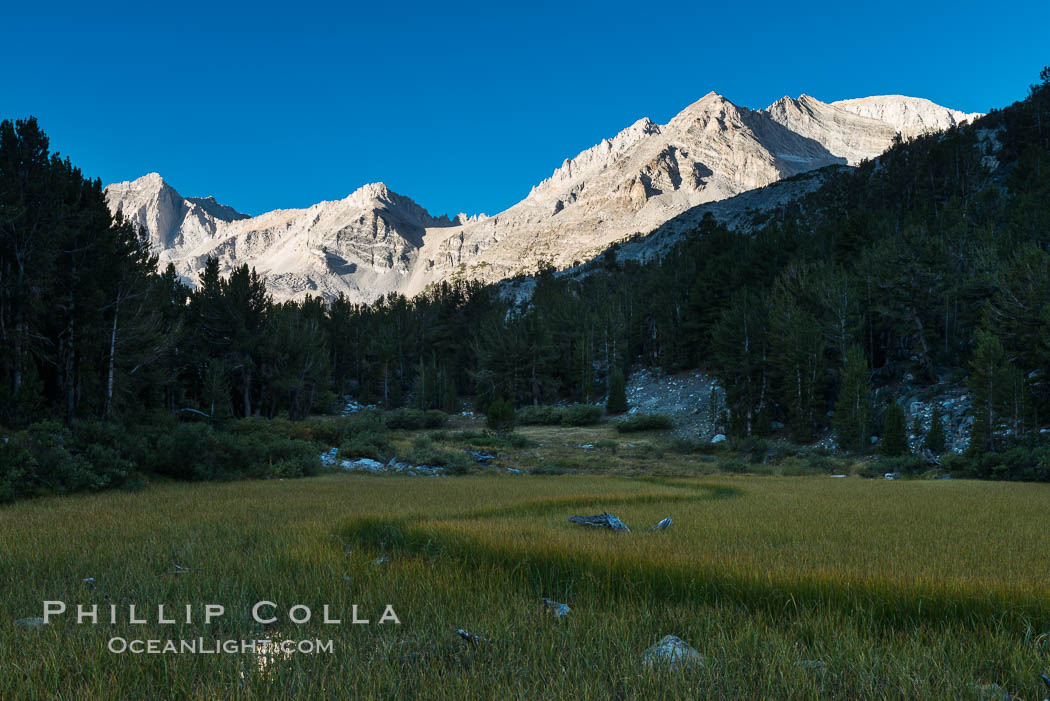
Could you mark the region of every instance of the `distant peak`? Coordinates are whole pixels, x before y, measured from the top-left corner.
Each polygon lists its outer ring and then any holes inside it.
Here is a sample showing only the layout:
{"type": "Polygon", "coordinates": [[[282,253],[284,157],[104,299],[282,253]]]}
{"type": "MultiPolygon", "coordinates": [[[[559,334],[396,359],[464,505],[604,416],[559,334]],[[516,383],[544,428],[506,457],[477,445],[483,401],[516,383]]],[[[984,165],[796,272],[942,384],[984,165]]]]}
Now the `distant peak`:
{"type": "Polygon", "coordinates": [[[138,192],[154,192],[159,193],[166,190],[174,192],[174,188],[169,185],[159,173],[155,172],[151,172],[132,180],[109,184],[106,188],[107,191],[138,192]]]}
{"type": "Polygon", "coordinates": [[[715,91],[710,91],[701,98],[688,106],[678,114],[685,114],[701,112],[706,112],[728,106],[735,107],[734,103],[715,91]]]}
{"type": "Polygon", "coordinates": [[[386,198],[390,197],[392,193],[386,185],[382,182],[378,182],[368,183],[361,186],[350,194],[346,199],[375,198],[386,198]]]}

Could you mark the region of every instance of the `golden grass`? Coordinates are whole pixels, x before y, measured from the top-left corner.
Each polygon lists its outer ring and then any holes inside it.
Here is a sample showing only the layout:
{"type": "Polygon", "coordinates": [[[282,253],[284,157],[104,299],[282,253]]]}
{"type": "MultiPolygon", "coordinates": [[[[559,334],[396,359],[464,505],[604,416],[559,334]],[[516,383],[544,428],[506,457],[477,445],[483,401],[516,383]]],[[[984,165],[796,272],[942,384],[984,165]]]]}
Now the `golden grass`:
{"type": "Polygon", "coordinates": [[[35,500],[0,509],[0,698],[633,698],[979,698],[967,684],[997,684],[1026,699],[1040,694],[1038,676],[1049,665],[1044,513],[1050,486],[959,481],[882,482],[856,479],[710,477],[656,481],[603,476],[414,478],[332,475],[302,480],[163,485],[146,491],[35,500]],[[77,603],[224,603],[228,614],[213,625],[76,626],[68,615],[42,631],[15,628],[14,619],[39,615],[45,598],[77,603]],[[112,655],[105,644],[114,635],[144,638],[247,637],[332,638],[336,648],[332,655],[295,655],[259,671],[250,655],[112,655]],[[402,625],[255,624],[247,609],[261,599],[348,614],[353,603],[375,620],[386,602],[395,606],[402,625]],[[642,669],[641,651],[669,632],[682,636],[707,657],[705,668],[682,674],[642,669]],[[612,510],[636,530],[622,536],[573,526],[567,515],[612,510]],[[569,603],[574,610],[566,620],[552,620],[539,607],[541,595],[569,603]],[[465,628],[496,641],[474,650],[455,637],[454,628],[465,628]],[[676,521],[668,532],[650,533],[647,528],[665,515],[676,521]],[[816,671],[797,665],[802,660],[823,660],[827,667],[816,671]],[[191,571],[172,575],[175,563],[191,571]]]}

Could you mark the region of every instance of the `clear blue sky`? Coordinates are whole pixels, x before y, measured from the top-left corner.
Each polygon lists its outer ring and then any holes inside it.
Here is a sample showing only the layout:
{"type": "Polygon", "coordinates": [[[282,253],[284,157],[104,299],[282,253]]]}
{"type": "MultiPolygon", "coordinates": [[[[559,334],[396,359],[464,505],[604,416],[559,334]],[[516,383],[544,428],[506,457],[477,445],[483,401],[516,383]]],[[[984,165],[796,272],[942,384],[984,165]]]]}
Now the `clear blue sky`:
{"type": "Polygon", "coordinates": [[[436,213],[496,212],[514,203],[568,158],[644,116],[662,123],[712,89],[753,109],[804,92],[826,101],[885,93],[913,94],[965,111],[982,111],[1020,99],[1050,59],[1050,1],[885,3],[771,2],[430,3],[384,0],[365,2],[127,3],[7,3],[0,18],[0,119],[37,115],[55,148],[104,184],[158,171],[184,195],[210,195],[249,214],[344,197],[363,183],[381,180],[436,213]]]}

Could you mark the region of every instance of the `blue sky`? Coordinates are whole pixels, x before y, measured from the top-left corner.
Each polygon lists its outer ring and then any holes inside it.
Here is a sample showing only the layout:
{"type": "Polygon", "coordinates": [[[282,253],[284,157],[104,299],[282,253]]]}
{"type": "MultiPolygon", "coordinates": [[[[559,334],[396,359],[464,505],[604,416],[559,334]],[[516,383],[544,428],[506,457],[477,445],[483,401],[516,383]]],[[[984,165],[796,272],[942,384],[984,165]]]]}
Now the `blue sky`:
{"type": "Polygon", "coordinates": [[[381,181],[436,213],[497,212],[519,200],[563,161],[644,116],[662,123],[712,89],[749,108],[761,108],[782,96],[806,93],[826,101],[884,93],[915,95],[967,111],[982,111],[1020,99],[1050,59],[1050,2],[762,2],[448,3],[382,2],[123,3],[8,3],[0,17],[0,119],[37,115],[55,148],[104,184],[158,171],[184,195],[209,195],[250,214],[344,197],[365,182],[381,181]]]}

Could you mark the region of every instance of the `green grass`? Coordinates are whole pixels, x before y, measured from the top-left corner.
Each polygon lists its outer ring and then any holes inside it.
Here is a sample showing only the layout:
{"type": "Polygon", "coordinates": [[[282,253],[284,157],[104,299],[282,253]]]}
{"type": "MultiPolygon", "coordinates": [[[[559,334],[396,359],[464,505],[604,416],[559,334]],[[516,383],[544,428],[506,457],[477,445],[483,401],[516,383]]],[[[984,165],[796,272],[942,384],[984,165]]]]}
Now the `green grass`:
{"type": "MultiPolygon", "coordinates": [[[[599,475],[410,478],[339,474],[296,480],[155,486],[145,491],[40,499],[0,508],[0,697],[73,699],[402,698],[980,698],[968,684],[998,684],[1022,698],[1043,698],[1038,675],[1049,667],[1050,600],[1045,557],[1050,541],[1044,520],[1050,485],[938,481],[879,481],[817,477],[635,477],[599,475]],[[213,625],[75,625],[69,614],[43,630],[15,628],[14,619],[41,615],[43,599],[92,604],[223,603],[228,613],[213,625]],[[314,638],[334,640],[334,654],[294,655],[260,669],[251,655],[112,655],[105,644],[114,635],[139,638],[314,638]],[[682,673],[643,669],[641,653],[666,633],[682,636],[708,659],[704,668],[682,673]],[[324,603],[343,616],[345,626],[281,622],[264,628],[250,620],[249,607],[258,600],[309,605],[318,617],[324,603]],[[569,524],[568,515],[612,510],[635,530],[616,535],[569,524]],[[348,625],[352,603],[375,622],[387,602],[394,605],[402,625],[348,625]],[[547,617],[538,600],[545,596],[572,606],[566,620],[547,617]],[[495,641],[474,649],[455,637],[460,627],[495,641]],[[676,521],[666,533],[647,530],[664,515],[676,521]],[[823,671],[798,666],[802,660],[824,660],[823,671]],[[175,563],[190,570],[172,575],[175,563]]],[[[550,433],[532,438],[550,444],[550,433]]]]}

